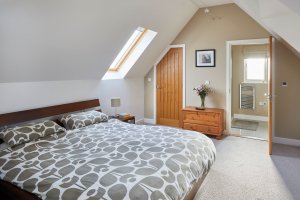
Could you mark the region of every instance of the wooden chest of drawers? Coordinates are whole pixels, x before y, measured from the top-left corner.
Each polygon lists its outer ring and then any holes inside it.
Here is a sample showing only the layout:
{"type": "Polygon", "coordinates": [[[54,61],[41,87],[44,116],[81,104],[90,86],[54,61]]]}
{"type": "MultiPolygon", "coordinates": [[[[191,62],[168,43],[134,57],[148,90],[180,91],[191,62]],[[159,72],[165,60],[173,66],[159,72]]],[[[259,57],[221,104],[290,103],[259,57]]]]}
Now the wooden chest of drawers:
{"type": "Polygon", "coordinates": [[[224,111],[223,109],[211,108],[207,108],[204,110],[198,110],[197,111],[195,107],[187,107],[182,110],[183,119],[182,124],[182,128],[185,129],[196,131],[207,134],[216,136],[217,140],[221,138],[224,130],[224,111]]]}

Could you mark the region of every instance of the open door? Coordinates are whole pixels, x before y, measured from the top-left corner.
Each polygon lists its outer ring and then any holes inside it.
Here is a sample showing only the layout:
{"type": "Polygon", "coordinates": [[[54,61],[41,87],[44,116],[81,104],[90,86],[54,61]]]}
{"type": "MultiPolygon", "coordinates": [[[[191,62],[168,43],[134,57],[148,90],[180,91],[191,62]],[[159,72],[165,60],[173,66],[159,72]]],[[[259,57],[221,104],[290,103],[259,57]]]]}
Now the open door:
{"type": "MultiPolygon", "coordinates": [[[[267,100],[268,109],[267,107],[268,113],[263,113],[266,114],[262,117],[267,117],[268,119],[263,118],[257,120],[262,122],[269,121],[264,123],[262,127],[264,136],[263,138],[257,137],[264,140],[268,140],[268,151],[271,156],[272,152],[272,140],[273,126],[272,124],[273,120],[272,115],[273,105],[272,98],[274,98],[272,88],[272,80],[274,61],[273,63],[274,57],[274,39],[272,36],[268,38],[245,40],[231,41],[227,41],[227,64],[226,69],[227,89],[226,96],[227,124],[226,124],[229,135],[232,135],[244,137],[249,137],[253,138],[253,135],[249,135],[249,133],[253,133],[249,130],[245,131],[241,131],[237,126],[233,127],[232,122],[234,118],[234,113],[232,104],[233,98],[233,65],[233,58],[234,54],[233,47],[237,46],[256,45],[265,45],[265,49],[263,49],[263,52],[267,52],[267,60],[268,58],[267,64],[268,78],[263,81],[269,84],[264,88],[263,93],[264,97],[261,97],[263,105],[264,106],[267,100]]],[[[243,117],[247,120],[253,120],[253,118],[248,117],[246,113],[245,116],[236,116],[241,118],[243,117]]],[[[234,94],[241,94],[241,90],[234,94]]],[[[235,73],[238,73],[239,71],[235,69],[235,73]]]]}
{"type": "Polygon", "coordinates": [[[269,145],[269,155],[273,154],[272,153],[272,131],[272,114],[273,116],[272,109],[272,100],[273,96],[272,86],[272,78],[273,56],[273,38],[271,35],[269,38],[269,62],[268,78],[269,76],[268,83],[268,120],[268,127],[269,141],[268,139],[269,145]]]}

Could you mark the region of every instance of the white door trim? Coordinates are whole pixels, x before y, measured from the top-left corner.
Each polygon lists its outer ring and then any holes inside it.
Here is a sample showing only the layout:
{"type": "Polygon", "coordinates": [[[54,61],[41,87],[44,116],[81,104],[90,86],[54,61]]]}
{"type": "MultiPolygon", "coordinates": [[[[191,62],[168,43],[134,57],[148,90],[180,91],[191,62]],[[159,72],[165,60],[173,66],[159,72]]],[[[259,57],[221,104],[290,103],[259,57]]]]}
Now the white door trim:
{"type": "Polygon", "coordinates": [[[182,86],[183,91],[182,92],[182,104],[183,108],[185,107],[186,103],[186,91],[186,83],[185,79],[186,75],[186,67],[185,50],[185,44],[180,44],[178,45],[169,45],[162,53],[156,61],[154,65],[154,82],[153,80],[154,88],[154,100],[153,98],[154,105],[153,103],[154,122],[156,125],[157,121],[157,116],[156,109],[157,105],[156,98],[156,68],[158,64],[161,60],[167,53],[171,48],[182,48],[183,50],[183,55],[182,59],[183,65],[182,64],[183,68],[182,81],[183,81],[182,86]]]}
{"type": "MultiPolygon", "coordinates": [[[[232,46],[235,45],[242,45],[261,44],[269,44],[269,40],[268,38],[264,38],[262,39],[255,39],[243,40],[227,41],[226,44],[226,128],[227,130],[226,131],[229,135],[230,133],[229,129],[230,130],[232,118],[231,115],[232,115],[231,110],[231,95],[232,75],[232,46]]],[[[274,109],[274,104],[273,107],[274,109]]]]}

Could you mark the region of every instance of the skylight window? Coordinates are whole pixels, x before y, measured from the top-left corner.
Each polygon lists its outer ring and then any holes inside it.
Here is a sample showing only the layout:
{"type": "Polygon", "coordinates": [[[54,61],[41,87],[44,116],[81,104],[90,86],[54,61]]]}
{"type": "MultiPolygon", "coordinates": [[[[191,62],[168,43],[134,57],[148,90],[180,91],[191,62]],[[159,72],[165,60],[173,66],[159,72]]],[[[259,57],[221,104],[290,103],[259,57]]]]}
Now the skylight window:
{"type": "Polygon", "coordinates": [[[140,27],[137,29],[136,29],[132,35],[122,49],[113,62],[109,68],[109,71],[118,71],[118,69],[119,69],[126,58],[130,53],[136,45],[138,42],[143,36],[146,32],[148,30],[140,27]]]}
{"type": "Polygon", "coordinates": [[[102,80],[113,79],[123,79],[126,75],[130,69],[136,62],[141,55],[154,38],[155,37],[157,33],[148,29],[142,28],[143,27],[138,27],[133,33],[110,66],[108,70],[104,76],[103,76],[102,80]]]}

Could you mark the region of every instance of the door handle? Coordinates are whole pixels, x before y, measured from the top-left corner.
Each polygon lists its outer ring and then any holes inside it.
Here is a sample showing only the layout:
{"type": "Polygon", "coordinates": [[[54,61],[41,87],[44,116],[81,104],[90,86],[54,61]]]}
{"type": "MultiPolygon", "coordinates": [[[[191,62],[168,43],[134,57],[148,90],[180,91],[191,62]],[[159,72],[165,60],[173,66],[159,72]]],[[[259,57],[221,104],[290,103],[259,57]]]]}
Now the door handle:
{"type": "Polygon", "coordinates": [[[266,93],[263,95],[267,98],[265,99],[271,99],[272,97],[272,95],[267,93],[266,93]]]}
{"type": "Polygon", "coordinates": [[[276,97],[276,95],[272,95],[272,94],[265,93],[264,96],[267,97],[265,98],[270,100],[274,97],[276,97]]]}
{"type": "Polygon", "coordinates": [[[157,84],[156,89],[161,89],[162,87],[158,85],[157,84]]]}

